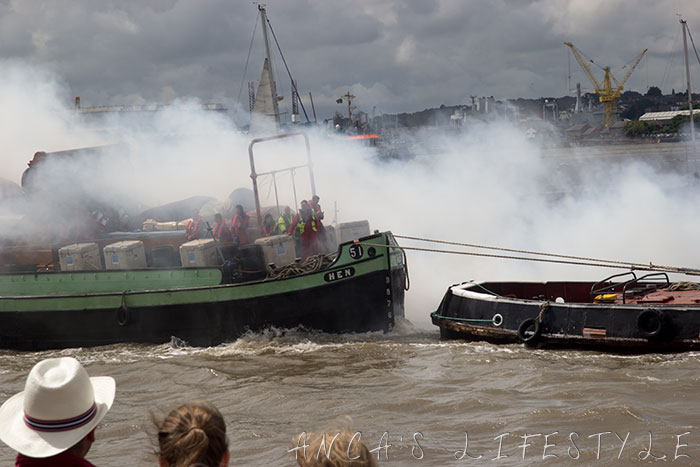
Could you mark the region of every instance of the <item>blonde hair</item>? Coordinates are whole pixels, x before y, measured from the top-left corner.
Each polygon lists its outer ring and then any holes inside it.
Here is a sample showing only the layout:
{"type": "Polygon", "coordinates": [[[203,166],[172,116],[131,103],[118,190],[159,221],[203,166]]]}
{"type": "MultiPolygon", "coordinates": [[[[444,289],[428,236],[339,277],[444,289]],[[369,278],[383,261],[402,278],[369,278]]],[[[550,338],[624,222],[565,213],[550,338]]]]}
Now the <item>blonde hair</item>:
{"type": "Polygon", "coordinates": [[[158,430],[158,456],[170,467],[189,467],[194,465],[205,467],[218,467],[221,463],[228,448],[225,423],[223,417],[218,409],[208,402],[199,401],[185,404],[171,411],[165,419],[161,422],[154,421],[158,430]]]}
{"type": "Polygon", "coordinates": [[[297,451],[297,462],[300,467],[376,467],[376,462],[365,445],[361,442],[359,434],[348,431],[338,431],[340,432],[309,434],[303,433],[299,435],[297,444],[303,439],[308,446],[305,451],[301,449],[297,451]]]}

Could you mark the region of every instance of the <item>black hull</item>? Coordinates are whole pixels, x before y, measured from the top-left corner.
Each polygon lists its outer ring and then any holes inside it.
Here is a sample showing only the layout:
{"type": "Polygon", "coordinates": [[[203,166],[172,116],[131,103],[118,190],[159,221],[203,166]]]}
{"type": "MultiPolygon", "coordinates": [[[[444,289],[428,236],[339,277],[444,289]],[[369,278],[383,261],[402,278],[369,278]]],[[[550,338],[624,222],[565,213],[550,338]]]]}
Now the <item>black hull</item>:
{"type": "Polygon", "coordinates": [[[304,327],[332,333],[378,331],[389,331],[393,325],[393,307],[387,301],[386,271],[381,271],[349,281],[277,295],[225,302],[162,306],[105,310],[81,310],[77,320],[75,310],[18,312],[4,318],[13,324],[12,337],[3,332],[2,349],[37,350],[97,346],[124,342],[155,344],[170,342],[172,337],[176,337],[193,346],[210,346],[232,341],[248,331],[258,331],[269,327],[284,328],[304,327]]]}
{"type": "Polygon", "coordinates": [[[10,275],[4,278],[4,290],[19,290],[23,294],[0,296],[0,349],[36,350],[99,346],[119,343],[160,344],[170,342],[173,337],[193,346],[211,346],[233,341],[244,333],[273,327],[278,329],[301,328],[332,333],[379,331],[387,332],[393,328],[395,317],[404,315],[404,289],[406,273],[402,252],[388,245],[396,245],[389,232],[364,238],[361,244],[345,243],[340,246],[335,262],[323,269],[283,278],[236,283],[220,283],[222,272],[214,268],[196,268],[152,270],[75,272],[10,275]],[[71,293],[56,292],[70,289],[71,293]]]}
{"type": "Polygon", "coordinates": [[[520,343],[537,348],[566,348],[585,349],[625,353],[674,352],[700,349],[700,305],[670,306],[632,304],[628,305],[597,303],[557,303],[552,300],[512,298],[479,293],[477,287],[465,287],[453,294],[453,287],[447,291],[437,311],[431,314],[433,324],[439,327],[442,338],[508,344],[520,343]]]}

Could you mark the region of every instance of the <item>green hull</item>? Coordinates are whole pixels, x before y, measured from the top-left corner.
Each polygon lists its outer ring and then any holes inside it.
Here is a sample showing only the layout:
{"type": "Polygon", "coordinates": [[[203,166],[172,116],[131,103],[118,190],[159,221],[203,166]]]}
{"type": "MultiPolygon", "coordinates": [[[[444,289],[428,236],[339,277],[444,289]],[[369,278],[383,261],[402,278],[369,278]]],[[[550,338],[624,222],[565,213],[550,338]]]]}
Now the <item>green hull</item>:
{"type": "Polygon", "coordinates": [[[389,231],[365,238],[359,244],[345,243],[339,247],[337,258],[327,269],[288,278],[235,284],[222,284],[222,272],[217,268],[149,269],[120,271],[52,272],[29,274],[12,274],[0,276],[0,348],[57,348],[129,342],[165,343],[174,336],[196,345],[214,345],[235,338],[244,332],[272,326],[282,327],[301,326],[332,332],[390,330],[396,315],[403,315],[405,268],[402,251],[388,246],[397,244],[389,231]]]}

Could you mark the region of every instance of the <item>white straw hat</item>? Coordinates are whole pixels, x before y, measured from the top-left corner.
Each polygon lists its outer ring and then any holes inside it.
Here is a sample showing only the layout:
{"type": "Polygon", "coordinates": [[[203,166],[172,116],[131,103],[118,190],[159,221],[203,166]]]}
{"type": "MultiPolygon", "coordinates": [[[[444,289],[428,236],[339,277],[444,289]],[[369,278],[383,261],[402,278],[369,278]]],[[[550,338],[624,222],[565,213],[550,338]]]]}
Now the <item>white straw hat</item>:
{"type": "Polygon", "coordinates": [[[0,439],[14,450],[30,457],[41,458],[53,456],[69,449],[85,437],[103,418],[111,407],[115,396],[115,381],[111,376],[89,377],[86,371],[76,359],[68,357],[43,360],[36,364],[28,375],[24,391],[13,396],[0,407],[0,439]]]}

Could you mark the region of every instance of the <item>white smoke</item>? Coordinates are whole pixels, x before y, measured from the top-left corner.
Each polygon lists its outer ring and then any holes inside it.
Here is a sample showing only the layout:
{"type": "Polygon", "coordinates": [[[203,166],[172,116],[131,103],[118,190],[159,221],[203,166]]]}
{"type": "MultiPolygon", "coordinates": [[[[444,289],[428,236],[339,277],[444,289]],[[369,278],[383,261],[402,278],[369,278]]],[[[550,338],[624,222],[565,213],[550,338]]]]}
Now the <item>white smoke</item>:
{"type": "MultiPolygon", "coordinates": [[[[689,267],[700,266],[700,253],[692,246],[700,221],[696,215],[698,198],[697,180],[689,174],[686,163],[660,164],[660,156],[649,159],[605,155],[605,150],[586,148],[582,151],[544,151],[519,129],[506,123],[472,124],[461,136],[447,137],[436,131],[421,131],[423,147],[433,147],[433,152],[408,161],[378,163],[356,154],[323,150],[322,180],[332,180],[332,194],[342,199],[343,212],[351,218],[369,218],[372,227],[392,230],[395,234],[590,258],[689,267]]],[[[416,322],[427,321],[448,285],[469,280],[597,280],[621,271],[616,269],[408,251],[412,290],[408,293],[407,316],[416,322]]],[[[464,251],[464,248],[401,240],[402,245],[464,251]]],[[[479,253],[522,256],[518,253],[468,249],[479,253]]]]}
{"type": "MultiPolygon", "coordinates": [[[[316,189],[325,213],[325,224],[368,219],[371,228],[424,238],[605,259],[692,267],[700,265],[700,254],[693,244],[699,227],[697,182],[681,164],[669,168],[659,164],[657,159],[608,157],[591,147],[580,151],[543,150],[520,129],[502,122],[468,124],[458,136],[448,136],[434,129],[415,133],[417,153],[415,159],[382,161],[368,149],[345,140],[328,137],[323,129],[310,132],[316,189]]],[[[200,194],[223,200],[234,188],[251,187],[248,147],[251,137],[240,132],[226,115],[193,110],[197,101],[178,102],[144,122],[142,114],[112,116],[91,124],[73,110],[63,88],[52,75],[17,63],[5,64],[7,72],[0,76],[2,143],[1,176],[17,183],[28,161],[37,150],[54,151],[104,144],[118,144],[116,152],[86,163],[54,168],[54,197],[61,198],[60,180],[74,180],[76,173],[89,174],[81,183],[96,196],[109,199],[123,197],[146,208],[200,194]]],[[[600,279],[618,270],[413,251],[407,251],[412,288],[406,295],[407,317],[416,323],[426,323],[449,285],[468,280],[545,280],[600,279]]],[[[262,204],[270,206],[278,202],[292,206],[312,195],[307,170],[299,167],[293,174],[282,172],[258,178],[262,204]]],[[[305,145],[300,137],[256,145],[256,172],[261,173],[302,165],[306,162],[305,145]]],[[[453,246],[423,244],[401,238],[401,245],[456,250],[453,246]]]]}
{"type": "Polygon", "coordinates": [[[79,140],[87,142],[92,140],[86,135],[74,135],[75,121],[74,115],[70,113],[68,105],[71,100],[58,78],[42,68],[30,66],[22,62],[10,60],[1,60],[0,65],[3,71],[0,81],[0,100],[3,104],[0,108],[0,124],[2,128],[0,135],[0,145],[2,152],[0,159],[0,176],[19,184],[21,175],[33,154],[41,148],[48,151],[74,146],[79,140]],[[61,94],[66,99],[60,99],[61,94]]]}

